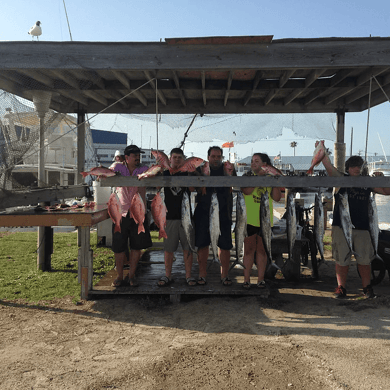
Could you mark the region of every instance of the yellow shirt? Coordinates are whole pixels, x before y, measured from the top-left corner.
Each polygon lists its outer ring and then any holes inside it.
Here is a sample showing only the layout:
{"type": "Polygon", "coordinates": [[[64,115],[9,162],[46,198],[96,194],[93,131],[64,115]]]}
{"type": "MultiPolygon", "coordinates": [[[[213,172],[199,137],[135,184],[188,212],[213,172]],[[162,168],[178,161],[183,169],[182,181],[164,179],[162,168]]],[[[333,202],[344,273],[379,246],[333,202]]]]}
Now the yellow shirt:
{"type": "Polygon", "coordinates": [[[253,226],[260,227],[260,207],[261,195],[267,191],[268,191],[270,212],[270,222],[273,227],[273,201],[271,195],[272,187],[255,187],[253,191],[250,195],[244,195],[246,207],[247,215],[247,223],[253,226]]]}

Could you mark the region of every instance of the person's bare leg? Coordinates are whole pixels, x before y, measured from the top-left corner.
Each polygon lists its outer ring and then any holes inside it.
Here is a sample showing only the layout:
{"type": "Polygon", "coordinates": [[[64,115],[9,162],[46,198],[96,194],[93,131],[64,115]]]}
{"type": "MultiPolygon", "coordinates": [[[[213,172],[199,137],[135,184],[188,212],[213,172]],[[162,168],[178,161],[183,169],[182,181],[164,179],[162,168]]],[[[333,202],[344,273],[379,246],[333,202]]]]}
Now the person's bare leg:
{"type": "Polygon", "coordinates": [[[199,277],[201,277],[206,278],[207,274],[207,261],[209,254],[209,246],[207,246],[205,247],[199,248],[197,253],[199,269],[199,277]]]}
{"type": "Polygon", "coordinates": [[[267,261],[267,257],[263,243],[262,239],[260,236],[256,236],[256,263],[258,271],[258,282],[260,282],[264,280],[265,270],[266,272],[267,261]]]}
{"type": "Polygon", "coordinates": [[[192,266],[193,262],[193,254],[191,251],[187,250],[183,250],[184,262],[186,275],[186,279],[190,277],[191,277],[192,266]]]}
{"type": "Polygon", "coordinates": [[[371,266],[369,265],[365,265],[357,264],[362,283],[363,288],[367,287],[371,282],[371,266]]]}
{"type": "Polygon", "coordinates": [[[345,266],[343,266],[336,264],[336,275],[338,286],[342,286],[345,288],[346,288],[346,284],[349,267],[349,265],[345,266]]]}
{"type": "Polygon", "coordinates": [[[221,249],[220,252],[221,271],[221,279],[222,279],[228,276],[229,267],[230,263],[230,250],[227,250],[221,249]]]}
{"type": "Polygon", "coordinates": [[[141,250],[135,250],[133,248],[130,252],[130,259],[129,274],[129,278],[130,280],[134,279],[137,266],[141,256],[141,250]]]}
{"type": "Polygon", "coordinates": [[[124,261],[126,260],[126,256],[125,252],[120,252],[122,253],[114,253],[115,261],[116,266],[117,276],[116,280],[121,281],[123,280],[123,273],[124,261]]]}
{"type": "MultiPolygon", "coordinates": [[[[165,271],[165,276],[169,279],[171,279],[172,270],[172,266],[173,262],[174,254],[173,252],[169,252],[165,251],[164,253],[165,271]]],[[[163,286],[167,283],[159,279],[158,284],[158,285],[163,286]]]]}
{"type": "Polygon", "coordinates": [[[244,270],[244,282],[246,282],[250,283],[250,275],[252,268],[254,260],[254,254],[256,246],[256,235],[251,235],[253,236],[247,237],[244,240],[244,250],[243,263],[245,267],[244,270]]]}

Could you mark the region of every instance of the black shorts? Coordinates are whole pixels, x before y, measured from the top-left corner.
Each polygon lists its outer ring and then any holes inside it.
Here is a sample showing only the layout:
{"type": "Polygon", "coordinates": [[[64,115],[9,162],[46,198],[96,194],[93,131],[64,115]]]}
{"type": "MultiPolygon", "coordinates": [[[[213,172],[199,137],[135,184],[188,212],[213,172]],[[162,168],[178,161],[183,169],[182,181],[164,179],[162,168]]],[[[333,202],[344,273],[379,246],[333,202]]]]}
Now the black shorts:
{"type": "Polygon", "coordinates": [[[113,236],[112,249],[114,253],[120,253],[124,252],[128,247],[129,238],[130,240],[130,248],[135,250],[139,250],[148,248],[152,246],[152,241],[150,235],[149,224],[146,215],[145,217],[144,226],[145,232],[138,233],[138,225],[133,218],[130,218],[129,213],[125,216],[127,217],[122,217],[121,226],[121,232],[114,232],[115,223],[112,228],[113,231],[113,236]]]}
{"type": "MultiPolygon", "coordinates": [[[[195,245],[199,248],[206,247],[210,245],[211,241],[209,230],[209,212],[202,212],[202,210],[197,208],[194,213],[195,229],[195,245]]],[[[220,234],[217,246],[221,249],[226,250],[230,250],[233,246],[232,242],[231,221],[227,218],[220,218],[220,234]]]]}
{"type": "Polygon", "coordinates": [[[255,226],[248,224],[247,225],[247,236],[249,237],[256,234],[260,236],[261,236],[261,232],[260,227],[255,226]]]}

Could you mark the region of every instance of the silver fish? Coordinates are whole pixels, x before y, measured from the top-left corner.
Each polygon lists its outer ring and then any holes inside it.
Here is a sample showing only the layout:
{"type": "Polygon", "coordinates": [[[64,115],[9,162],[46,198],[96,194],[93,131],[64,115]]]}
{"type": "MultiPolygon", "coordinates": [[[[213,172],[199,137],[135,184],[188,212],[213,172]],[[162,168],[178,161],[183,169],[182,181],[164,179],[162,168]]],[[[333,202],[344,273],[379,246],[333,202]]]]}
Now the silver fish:
{"type": "Polygon", "coordinates": [[[340,200],[339,205],[339,209],[341,225],[349,250],[349,253],[346,255],[345,260],[353,254],[355,255],[355,252],[353,251],[352,238],[352,232],[353,226],[350,215],[348,199],[348,193],[340,194],[339,192],[339,198],[340,200]]]}
{"type": "Polygon", "coordinates": [[[372,244],[374,249],[375,258],[379,259],[383,261],[377,252],[378,248],[379,236],[380,231],[378,223],[378,217],[376,204],[375,197],[375,193],[372,193],[372,194],[369,199],[368,209],[369,225],[369,231],[371,239],[372,244]]]}
{"type": "Polygon", "coordinates": [[[260,204],[260,229],[263,243],[266,254],[269,262],[272,263],[271,239],[272,237],[271,223],[270,216],[269,197],[268,190],[261,195],[260,204]]]}
{"type": "Polygon", "coordinates": [[[286,212],[285,214],[286,218],[286,224],[288,247],[288,258],[282,267],[282,271],[284,276],[287,280],[295,278],[294,272],[294,268],[293,251],[295,243],[296,237],[296,211],[294,197],[295,193],[290,190],[287,197],[286,212]]]}
{"type": "Polygon", "coordinates": [[[244,264],[240,260],[240,256],[242,251],[244,240],[247,235],[247,217],[245,201],[244,195],[240,192],[238,192],[236,198],[236,214],[235,235],[235,239],[236,259],[230,268],[231,270],[237,264],[239,264],[245,268],[244,264]]]}
{"type": "Polygon", "coordinates": [[[321,260],[319,261],[324,262],[324,247],[323,243],[324,231],[324,210],[322,200],[322,196],[321,192],[315,194],[314,220],[314,232],[317,248],[320,254],[321,260]]]}
{"type": "Polygon", "coordinates": [[[293,262],[293,249],[295,244],[297,224],[296,219],[296,211],[294,197],[294,193],[290,191],[287,198],[286,213],[287,238],[288,240],[288,246],[289,260],[293,262]]]}
{"type": "Polygon", "coordinates": [[[188,193],[184,191],[182,200],[181,209],[181,218],[182,226],[184,230],[186,237],[187,241],[191,251],[195,253],[196,252],[192,244],[191,236],[192,238],[193,236],[193,230],[194,230],[192,222],[191,213],[190,199],[188,193]]]}
{"type": "Polygon", "coordinates": [[[214,261],[218,261],[218,241],[220,234],[220,229],[219,208],[219,204],[217,194],[213,192],[211,199],[210,211],[209,218],[209,229],[212,249],[214,257],[214,261]]]}

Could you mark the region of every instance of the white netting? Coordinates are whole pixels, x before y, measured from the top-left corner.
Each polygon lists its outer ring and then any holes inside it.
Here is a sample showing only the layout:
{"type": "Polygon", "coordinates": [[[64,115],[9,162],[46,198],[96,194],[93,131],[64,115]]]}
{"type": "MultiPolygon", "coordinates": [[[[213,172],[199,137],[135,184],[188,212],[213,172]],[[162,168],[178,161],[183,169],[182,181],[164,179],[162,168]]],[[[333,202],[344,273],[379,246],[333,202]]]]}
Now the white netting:
{"type": "MultiPolygon", "coordinates": [[[[15,189],[33,186],[74,185],[77,168],[77,126],[75,117],[48,109],[48,103],[43,99],[34,103],[4,91],[0,91],[0,188],[7,189],[15,189]],[[40,113],[44,118],[44,157],[46,172],[43,182],[38,183],[38,165],[40,126],[40,113]]],[[[90,161],[94,159],[92,138],[88,126],[86,126],[86,155],[90,161]]]]}

